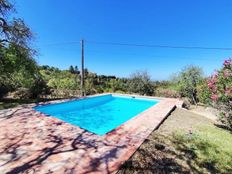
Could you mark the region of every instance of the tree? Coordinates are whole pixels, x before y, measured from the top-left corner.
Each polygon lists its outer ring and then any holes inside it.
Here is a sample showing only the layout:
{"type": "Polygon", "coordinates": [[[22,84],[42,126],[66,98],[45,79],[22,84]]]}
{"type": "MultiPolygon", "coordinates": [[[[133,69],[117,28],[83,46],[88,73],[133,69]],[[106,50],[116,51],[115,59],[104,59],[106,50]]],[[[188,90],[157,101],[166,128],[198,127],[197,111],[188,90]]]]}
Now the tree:
{"type": "Polygon", "coordinates": [[[13,5],[7,0],[0,0],[0,46],[5,46],[9,44],[9,43],[13,43],[18,46],[29,49],[30,51],[34,51],[28,46],[29,41],[33,38],[33,35],[30,29],[25,23],[22,19],[18,18],[8,18],[9,14],[15,12],[15,9],[13,5]]]}
{"type": "MultiPolygon", "coordinates": [[[[15,90],[20,88],[24,88],[31,89],[32,93],[33,93],[33,85],[37,88],[41,87],[41,90],[36,90],[42,92],[44,85],[37,85],[43,83],[40,78],[39,70],[37,65],[33,58],[34,53],[35,55],[35,50],[30,47],[30,42],[33,37],[32,33],[29,27],[25,23],[22,19],[18,18],[11,17],[11,13],[13,13],[16,11],[13,5],[7,0],[0,0],[0,97],[2,97],[9,91],[15,90]]],[[[35,96],[34,94],[31,96],[35,96]]]]}
{"type": "Polygon", "coordinates": [[[203,103],[204,104],[209,105],[211,101],[210,100],[210,90],[208,88],[207,83],[207,79],[205,78],[206,79],[202,79],[202,80],[197,86],[197,95],[199,102],[203,103]]]}
{"type": "MultiPolygon", "coordinates": [[[[35,61],[30,57],[27,49],[23,49],[22,47],[15,46],[14,44],[10,44],[8,48],[2,47],[0,48],[1,52],[0,63],[0,98],[4,96],[8,92],[17,90],[21,88],[29,89],[28,90],[29,95],[23,95],[31,98],[36,97],[38,97],[40,93],[39,94],[40,91],[44,93],[45,93],[46,89],[45,81],[44,83],[38,67],[35,61]]],[[[25,92],[27,91],[25,90],[21,90],[25,92]]]]}
{"type": "Polygon", "coordinates": [[[0,48],[1,52],[0,59],[0,85],[2,89],[0,92],[2,97],[8,92],[16,89],[20,87],[28,87],[32,84],[36,74],[38,74],[36,62],[29,56],[28,50],[21,47],[19,47],[14,44],[10,44],[8,48],[2,47],[0,48]]]}
{"type": "Polygon", "coordinates": [[[84,70],[84,76],[87,77],[89,73],[89,71],[86,67],[84,70]]]}
{"type": "Polygon", "coordinates": [[[73,74],[75,73],[74,67],[71,65],[69,68],[69,72],[73,74]]]}
{"type": "Polygon", "coordinates": [[[141,95],[152,95],[154,92],[154,87],[152,82],[150,78],[150,75],[146,72],[148,71],[138,71],[134,73],[133,73],[130,78],[129,80],[128,87],[130,92],[135,93],[139,93],[141,95]]]}
{"type": "Polygon", "coordinates": [[[44,80],[40,74],[39,76],[35,77],[34,81],[29,89],[30,95],[29,97],[32,98],[38,98],[41,96],[39,95],[44,95],[51,94],[51,91],[47,84],[44,80]]]}
{"type": "Polygon", "coordinates": [[[202,81],[203,77],[203,73],[202,69],[196,66],[187,66],[182,70],[178,76],[177,80],[178,86],[178,90],[182,97],[187,97],[195,104],[197,104],[198,100],[197,95],[197,85],[202,81]]]}
{"type": "Polygon", "coordinates": [[[75,66],[74,69],[75,74],[80,74],[80,70],[79,72],[78,66],[75,66]]]}

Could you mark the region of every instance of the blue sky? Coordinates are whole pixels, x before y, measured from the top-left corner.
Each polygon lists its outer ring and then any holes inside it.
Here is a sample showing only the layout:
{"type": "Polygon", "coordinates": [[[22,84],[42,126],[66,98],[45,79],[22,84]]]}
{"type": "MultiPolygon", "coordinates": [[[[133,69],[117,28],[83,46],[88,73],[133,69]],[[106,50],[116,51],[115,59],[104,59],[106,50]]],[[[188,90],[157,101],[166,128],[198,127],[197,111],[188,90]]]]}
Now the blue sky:
{"type": "Polygon", "coordinates": [[[90,70],[99,74],[112,75],[116,75],[122,77],[126,77],[136,70],[147,70],[151,75],[153,79],[168,79],[172,74],[181,70],[184,66],[192,64],[202,67],[206,75],[212,73],[215,69],[220,68],[224,59],[232,56],[232,51],[210,50],[198,50],[155,48],[150,48],[127,46],[104,45],[89,43],[87,41],[111,42],[144,44],[186,46],[225,47],[232,47],[232,0],[166,0],[121,0],[68,0],[64,1],[50,0],[42,0],[38,1],[26,0],[15,0],[16,6],[18,16],[22,17],[36,35],[36,39],[33,43],[34,47],[38,49],[39,55],[36,59],[39,64],[43,65],[45,64],[58,67],[62,69],[67,69],[71,64],[80,66],[80,44],[75,44],[71,45],[67,44],[53,45],[53,43],[61,43],[78,41],[82,38],[87,40],[85,47],[86,67],[90,70]]]}

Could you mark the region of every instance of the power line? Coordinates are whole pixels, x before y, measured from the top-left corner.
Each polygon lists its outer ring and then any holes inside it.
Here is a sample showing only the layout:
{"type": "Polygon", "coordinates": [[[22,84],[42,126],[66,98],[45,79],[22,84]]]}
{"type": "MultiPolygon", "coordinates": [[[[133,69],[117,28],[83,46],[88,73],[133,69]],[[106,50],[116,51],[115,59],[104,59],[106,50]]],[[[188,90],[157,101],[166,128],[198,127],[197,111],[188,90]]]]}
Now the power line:
{"type": "MultiPolygon", "coordinates": [[[[161,48],[178,49],[187,49],[204,50],[215,50],[228,51],[232,51],[232,47],[213,47],[195,46],[184,46],[166,45],[162,45],[156,44],[158,45],[146,44],[136,44],[128,43],[112,42],[108,42],[92,41],[86,40],[85,39],[86,43],[94,44],[107,45],[124,46],[140,47],[155,48],[161,48]]],[[[71,41],[67,42],[62,42],[50,43],[39,45],[42,46],[51,46],[68,45],[73,45],[80,44],[80,41],[71,41]]]]}
{"type": "Polygon", "coordinates": [[[87,41],[87,43],[98,44],[105,45],[109,45],[126,46],[142,47],[155,48],[163,48],[180,49],[192,49],[209,50],[225,50],[229,51],[231,50],[232,52],[232,48],[226,47],[228,48],[224,47],[210,47],[194,46],[181,46],[165,45],[158,45],[142,44],[136,44],[126,43],[110,42],[105,42],[91,41],[87,41]]]}
{"type": "Polygon", "coordinates": [[[173,58],[177,58],[179,60],[185,60],[192,59],[197,60],[210,61],[215,60],[213,61],[218,60],[224,60],[224,58],[213,58],[215,59],[206,57],[203,58],[201,57],[191,57],[187,56],[183,57],[165,56],[161,55],[162,56],[156,55],[145,55],[147,56],[141,55],[130,53],[125,53],[125,54],[123,53],[119,54],[119,52],[107,53],[103,51],[99,51],[91,50],[87,49],[87,52],[92,53],[94,53],[96,55],[95,53],[99,53],[101,57],[107,57],[105,56],[109,57],[110,55],[114,55],[115,60],[116,59],[118,59],[118,57],[125,57],[127,56],[134,57],[132,56],[136,57],[134,56],[141,58],[147,57],[145,58],[150,59],[163,59],[172,60],[173,58]],[[115,57],[116,54],[117,57],[115,57]]]}

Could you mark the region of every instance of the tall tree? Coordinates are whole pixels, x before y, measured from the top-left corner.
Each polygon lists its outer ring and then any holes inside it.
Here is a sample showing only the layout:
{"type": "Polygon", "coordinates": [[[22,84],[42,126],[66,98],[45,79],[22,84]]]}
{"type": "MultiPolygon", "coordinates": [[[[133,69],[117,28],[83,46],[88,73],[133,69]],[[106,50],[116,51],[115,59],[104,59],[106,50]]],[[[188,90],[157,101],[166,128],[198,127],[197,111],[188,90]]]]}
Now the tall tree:
{"type": "Polygon", "coordinates": [[[0,0],[0,46],[6,46],[12,43],[18,46],[31,50],[29,46],[29,42],[33,37],[32,33],[30,29],[25,23],[22,19],[19,18],[9,17],[10,13],[14,13],[16,11],[13,5],[7,0],[0,0]]]}
{"type": "Polygon", "coordinates": [[[152,95],[154,92],[154,86],[152,82],[149,74],[145,71],[138,71],[134,73],[133,73],[130,78],[129,83],[129,91],[133,93],[139,93],[141,95],[152,95]]]}
{"type": "Polygon", "coordinates": [[[16,11],[12,3],[7,0],[0,0],[0,98],[4,96],[7,92],[13,90],[17,90],[20,88],[27,88],[31,93],[31,97],[35,97],[39,95],[43,90],[45,86],[40,74],[36,63],[33,58],[35,51],[31,48],[30,43],[33,37],[32,33],[29,27],[25,23],[22,19],[12,17],[12,13],[16,11]]]}
{"type": "Polygon", "coordinates": [[[74,68],[75,74],[80,74],[80,72],[78,68],[78,66],[75,66],[74,68]]]}
{"type": "Polygon", "coordinates": [[[69,68],[69,72],[73,74],[75,73],[74,67],[71,65],[69,68]]]}
{"type": "Polygon", "coordinates": [[[202,81],[203,77],[203,70],[200,68],[196,66],[187,66],[182,70],[177,78],[179,89],[179,91],[182,96],[190,98],[193,103],[196,104],[197,104],[198,100],[197,95],[197,85],[202,81]]]}

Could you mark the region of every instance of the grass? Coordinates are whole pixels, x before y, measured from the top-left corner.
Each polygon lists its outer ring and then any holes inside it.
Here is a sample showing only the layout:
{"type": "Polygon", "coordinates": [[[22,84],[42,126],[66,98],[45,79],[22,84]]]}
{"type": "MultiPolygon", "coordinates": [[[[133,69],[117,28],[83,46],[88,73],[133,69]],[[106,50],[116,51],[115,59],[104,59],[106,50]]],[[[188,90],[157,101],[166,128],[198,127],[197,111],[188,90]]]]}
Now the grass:
{"type": "Polygon", "coordinates": [[[4,100],[0,101],[0,110],[5,109],[12,108],[17,106],[21,104],[26,104],[36,102],[36,100],[28,100],[14,99],[2,99],[4,100]]]}
{"type": "Polygon", "coordinates": [[[121,174],[146,173],[160,173],[164,174],[169,173],[195,173],[200,174],[217,173],[232,174],[232,132],[228,130],[215,126],[212,121],[205,117],[182,109],[176,109],[165,121],[158,129],[154,131],[127,162],[125,162],[118,173],[121,174]]]}
{"type": "Polygon", "coordinates": [[[173,137],[175,146],[178,151],[183,152],[186,156],[190,155],[195,160],[192,160],[190,165],[194,166],[198,170],[202,169],[202,173],[203,172],[209,171],[213,173],[232,173],[232,147],[231,149],[232,141],[232,135],[229,131],[219,128],[215,126],[203,126],[205,127],[200,127],[197,131],[191,134],[176,133],[173,137]]]}
{"type": "Polygon", "coordinates": [[[51,99],[18,99],[4,98],[6,99],[2,99],[0,102],[0,110],[5,109],[12,108],[22,104],[28,104],[32,103],[45,102],[51,100],[58,100],[61,98],[51,99]]]}
{"type": "Polygon", "coordinates": [[[18,106],[18,103],[8,103],[0,102],[0,110],[5,109],[12,108],[18,106]]]}

